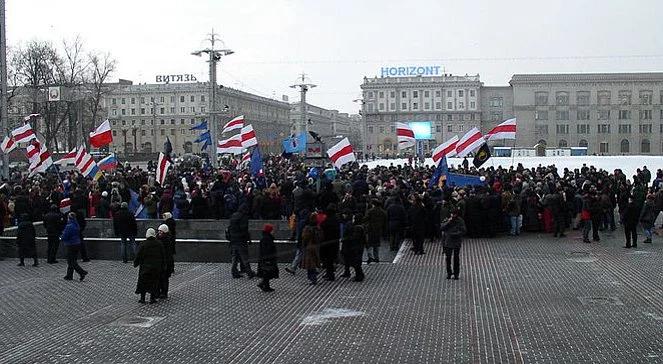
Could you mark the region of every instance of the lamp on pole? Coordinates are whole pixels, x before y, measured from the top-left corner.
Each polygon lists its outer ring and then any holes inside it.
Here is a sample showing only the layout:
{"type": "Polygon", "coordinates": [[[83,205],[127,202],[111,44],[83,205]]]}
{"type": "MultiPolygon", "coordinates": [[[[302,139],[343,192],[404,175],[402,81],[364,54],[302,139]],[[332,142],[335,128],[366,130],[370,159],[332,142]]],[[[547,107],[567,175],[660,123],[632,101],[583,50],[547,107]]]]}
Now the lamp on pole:
{"type": "Polygon", "coordinates": [[[306,97],[306,92],[312,88],[317,87],[317,85],[310,83],[306,83],[306,74],[302,72],[301,77],[301,83],[292,85],[289,87],[294,88],[300,88],[300,110],[301,114],[300,117],[299,132],[302,132],[308,134],[307,110],[306,97]]]}
{"type": "Polygon", "coordinates": [[[223,56],[233,55],[234,51],[227,49],[216,49],[214,44],[218,41],[222,43],[212,28],[212,32],[207,40],[211,43],[211,47],[190,53],[193,55],[200,56],[204,53],[210,57],[208,61],[209,65],[209,120],[210,124],[209,127],[211,139],[214,145],[208,151],[210,163],[215,167],[217,166],[216,144],[218,143],[217,134],[217,124],[216,117],[217,113],[216,106],[217,101],[216,97],[217,93],[217,84],[216,80],[217,64],[223,56]]]}

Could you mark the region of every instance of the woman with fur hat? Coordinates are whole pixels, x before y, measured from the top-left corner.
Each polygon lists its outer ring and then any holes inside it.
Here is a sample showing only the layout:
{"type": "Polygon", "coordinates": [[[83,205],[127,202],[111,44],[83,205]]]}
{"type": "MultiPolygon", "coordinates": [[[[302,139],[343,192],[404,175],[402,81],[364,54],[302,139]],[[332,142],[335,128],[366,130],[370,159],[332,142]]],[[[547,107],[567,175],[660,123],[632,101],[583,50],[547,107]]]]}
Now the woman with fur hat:
{"type": "Polygon", "coordinates": [[[139,303],[146,303],[145,298],[146,293],[150,293],[150,303],[156,303],[156,299],[159,294],[159,285],[162,271],[164,270],[165,260],[165,253],[164,248],[160,241],[156,239],[156,232],[153,228],[149,228],[146,233],[146,240],[140,245],[134,263],[134,267],[139,267],[139,273],[137,285],[135,293],[140,295],[139,303]]]}
{"type": "Polygon", "coordinates": [[[165,269],[161,272],[159,298],[163,299],[168,298],[169,282],[170,277],[174,272],[174,260],[173,256],[175,252],[174,242],[171,235],[169,226],[165,224],[161,224],[158,228],[157,235],[157,239],[160,241],[164,248],[165,256],[165,269]]]}

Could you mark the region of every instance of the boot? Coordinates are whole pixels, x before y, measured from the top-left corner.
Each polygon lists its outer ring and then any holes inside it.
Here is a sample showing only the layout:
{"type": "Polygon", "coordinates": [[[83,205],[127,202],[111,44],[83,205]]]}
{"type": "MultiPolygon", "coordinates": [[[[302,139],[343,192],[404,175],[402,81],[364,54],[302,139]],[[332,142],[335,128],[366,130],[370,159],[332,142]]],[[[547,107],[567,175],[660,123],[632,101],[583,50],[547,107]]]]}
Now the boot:
{"type": "Polygon", "coordinates": [[[39,266],[38,261],[38,260],[35,256],[33,259],[33,265],[31,266],[35,267],[39,266]]]}

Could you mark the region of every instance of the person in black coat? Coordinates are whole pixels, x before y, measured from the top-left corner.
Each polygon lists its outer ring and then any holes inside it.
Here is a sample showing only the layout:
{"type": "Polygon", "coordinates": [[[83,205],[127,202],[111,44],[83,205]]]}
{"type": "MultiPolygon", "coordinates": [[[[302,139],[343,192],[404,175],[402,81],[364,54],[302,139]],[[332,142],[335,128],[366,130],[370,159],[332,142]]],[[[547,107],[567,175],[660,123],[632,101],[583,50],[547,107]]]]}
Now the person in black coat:
{"type": "Polygon", "coordinates": [[[405,228],[407,221],[407,215],[400,198],[396,197],[393,201],[387,208],[387,224],[390,242],[390,251],[396,251],[399,249],[403,239],[403,229],[405,228]]]}
{"type": "Polygon", "coordinates": [[[255,275],[251,268],[248,258],[248,245],[251,239],[249,229],[249,209],[246,204],[242,204],[239,208],[237,212],[233,213],[230,218],[228,230],[228,237],[230,244],[232,260],[231,263],[231,273],[233,278],[242,278],[242,273],[246,273],[249,279],[252,279],[255,275]],[[237,269],[239,264],[241,271],[237,269]]]}
{"type": "Polygon", "coordinates": [[[164,248],[160,241],[156,239],[156,231],[151,228],[146,231],[146,240],[140,245],[134,261],[134,267],[139,267],[139,274],[135,293],[140,295],[139,303],[145,303],[146,292],[150,294],[150,303],[156,303],[156,299],[159,294],[159,286],[161,275],[165,265],[165,253],[164,248]]]}
{"type": "Polygon", "coordinates": [[[413,250],[415,255],[421,255],[425,254],[423,246],[423,242],[426,229],[426,211],[420,199],[417,195],[413,195],[411,198],[412,205],[408,211],[408,222],[410,230],[410,234],[413,241],[413,250]]]}
{"type": "Polygon", "coordinates": [[[624,248],[637,248],[637,226],[639,219],[640,215],[640,211],[632,196],[628,196],[628,201],[621,212],[622,214],[622,222],[624,225],[624,230],[626,242],[624,248]]]}
{"type": "Polygon", "coordinates": [[[57,263],[56,257],[60,241],[60,235],[65,225],[64,216],[56,205],[51,205],[49,212],[44,215],[43,222],[47,235],[48,250],[47,251],[47,263],[52,264],[57,263]]]}
{"type": "Polygon", "coordinates": [[[174,242],[169,231],[169,227],[165,224],[161,224],[158,228],[157,235],[157,239],[163,244],[165,256],[164,255],[165,262],[164,269],[161,274],[159,285],[159,293],[158,297],[162,299],[168,299],[169,283],[169,279],[174,272],[174,260],[173,256],[175,252],[174,242]]]}
{"type": "Polygon", "coordinates": [[[259,250],[259,254],[258,269],[257,273],[258,277],[262,278],[261,282],[257,285],[263,292],[272,292],[275,290],[270,287],[270,279],[279,279],[279,272],[277,262],[277,253],[272,232],[274,227],[270,224],[265,224],[263,228],[263,235],[260,241],[259,250]]]}
{"type": "Polygon", "coordinates": [[[120,237],[121,241],[120,251],[123,263],[127,263],[129,259],[129,250],[131,250],[131,255],[135,257],[137,248],[135,242],[135,238],[137,235],[137,224],[135,216],[128,209],[128,205],[126,202],[122,202],[120,208],[114,216],[113,219],[114,234],[120,237]]]}
{"type": "Polygon", "coordinates": [[[459,254],[463,237],[467,232],[464,220],[459,215],[459,211],[455,208],[448,219],[442,223],[440,228],[443,233],[443,248],[446,260],[447,279],[451,279],[458,280],[459,276],[460,263],[459,254]],[[452,260],[452,254],[453,256],[453,270],[451,264],[452,260]]]}
{"type": "Polygon", "coordinates": [[[354,268],[355,274],[354,281],[359,282],[363,281],[365,277],[362,267],[362,260],[364,248],[366,244],[366,232],[364,228],[361,224],[363,220],[363,215],[358,213],[345,224],[342,242],[342,252],[345,268],[342,277],[350,277],[350,267],[354,268]]]}
{"type": "Polygon", "coordinates": [[[72,203],[72,210],[74,210],[79,228],[80,248],[81,260],[84,262],[89,262],[90,260],[87,252],[87,248],[84,239],[83,233],[86,226],[86,213],[84,209],[80,209],[76,210],[73,209],[73,201],[72,203]]]}
{"type": "Polygon", "coordinates": [[[327,218],[319,225],[322,231],[322,235],[324,239],[321,244],[319,251],[322,267],[325,271],[325,275],[324,278],[329,281],[335,281],[335,262],[338,256],[340,241],[340,222],[336,213],[336,206],[332,204],[327,207],[325,213],[327,218]]]}
{"type": "Polygon", "coordinates": [[[20,222],[17,228],[17,235],[16,240],[20,262],[17,266],[24,266],[24,259],[27,257],[33,257],[33,266],[38,266],[38,262],[35,243],[36,235],[34,226],[28,214],[24,214],[20,216],[20,222]]]}

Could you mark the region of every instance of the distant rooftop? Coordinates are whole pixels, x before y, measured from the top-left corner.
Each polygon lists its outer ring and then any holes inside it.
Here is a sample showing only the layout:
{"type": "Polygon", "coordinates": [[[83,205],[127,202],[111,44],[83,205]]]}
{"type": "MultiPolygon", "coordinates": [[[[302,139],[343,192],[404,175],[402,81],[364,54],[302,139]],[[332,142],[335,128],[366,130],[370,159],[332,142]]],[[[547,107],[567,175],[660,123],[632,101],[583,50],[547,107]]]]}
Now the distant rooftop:
{"type": "Polygon", "coordinates": [[[514,74],[510,82],[511,84],[515,83],[538,82],[558,82],[581,81],[585,81],[589,82],[594,81],[663,81],[663,72],[650,72],[648,73],[568,73],[546,74],[514,74]]]}

